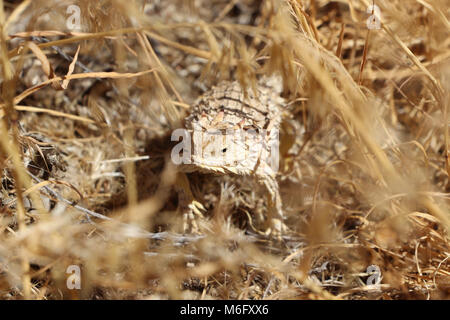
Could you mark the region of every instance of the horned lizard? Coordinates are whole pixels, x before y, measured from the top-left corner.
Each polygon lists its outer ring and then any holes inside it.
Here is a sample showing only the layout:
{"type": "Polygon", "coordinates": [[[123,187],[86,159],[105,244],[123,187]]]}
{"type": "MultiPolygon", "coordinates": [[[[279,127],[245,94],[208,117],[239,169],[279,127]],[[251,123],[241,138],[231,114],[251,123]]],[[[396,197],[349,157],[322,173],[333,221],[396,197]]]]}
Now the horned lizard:
{"type": "Polygon", "coordinates": [[[184,162],[179,166],[180,172],[177,179],[177,183],[180,207],[184,214],[185,224],[184,230],[193,232],[197,229],[196,219],[202,216],[201,211],[205,209],[193,196],[189,186],[189,182],[184,172],[190,172],[197,171],[206,173],[229,174],[255,177],[257,181],[265,187],[268,197],[267,219],[268,227],[265,233],[280,236],[286,228],[283,222],[283,214],[282,203],[276,178],[276,174],[278,167],[278,145],[283,99],[280,95],[282,83],[279,77],[263,77],[254,87],[250,86],[244,90],[238,81],[223,81],[202,95],[196,102],[190,114],[185,120],[185,126],[187,130],[188,143],[183,150],[184,162]]]}

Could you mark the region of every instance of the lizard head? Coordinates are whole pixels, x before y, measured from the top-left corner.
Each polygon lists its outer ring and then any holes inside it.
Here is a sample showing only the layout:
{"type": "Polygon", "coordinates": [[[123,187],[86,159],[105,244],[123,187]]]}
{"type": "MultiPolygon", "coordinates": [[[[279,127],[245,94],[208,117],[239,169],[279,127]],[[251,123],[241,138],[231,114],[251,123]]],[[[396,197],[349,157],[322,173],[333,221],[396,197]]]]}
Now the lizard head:
{"type": "Polygon", "coordinates": [[[204,114],[196,121],[190,122],[190,129],[192,145],[192,153],[190,166],[194,166],[194,170],[223,173],[246,174],[250,174],[254,169],[262,150],[263,143],[263,137],[256,129],[246,126],[245,122],[233,116],[226,116],[222,110],[213,117],[209,117],[204,114]]]}
{"type": "Polygon", "coordinates": [[[266,175],[276,172],[277,166],[274,170],[273,163],[277,162],[278,149],[272,152],[274,144],[277,148],[280,119],[279,106],[282,100],[276,92],[272,82],[281,83],[264,78],[264,83],[255,88],[245,91],[237,81],[232,82],[224,81],[199,98],[189,116],[185,119],[185,123],[189,138],[189,150],[185,153],[190,157],[184,157],[182,171],[197,171],[227,173],[233,173],[241,175],[251,175],[255,173],[266,175]]]}

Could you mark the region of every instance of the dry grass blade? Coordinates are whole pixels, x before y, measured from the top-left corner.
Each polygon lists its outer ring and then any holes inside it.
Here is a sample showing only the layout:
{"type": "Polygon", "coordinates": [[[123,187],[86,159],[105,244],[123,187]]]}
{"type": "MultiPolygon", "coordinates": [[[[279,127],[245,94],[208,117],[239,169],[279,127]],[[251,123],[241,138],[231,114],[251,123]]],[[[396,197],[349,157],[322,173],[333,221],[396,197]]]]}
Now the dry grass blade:
{"type": "Polygon", "coordinates": [[[42,65],[42,68],[44,72],[49,79],[52,79],[54,76],[54,72],[46,56],[42,51],[36,44],[32,42],[28,42],[26,45],[36,56],[40,61],[42,65]]]}
{"type": "Polygon", "coordinates": [[[84,79],[91,78],[98,78],[121,79],[125,79],[129,78],[138,77],[156,71],[153,69],[149,70],[135,73],[128,73],[106,72],[97,72],[77,74],[73,74],[59,77],[59,76],[54,77],[26,90],[19,95],[15,97],[14,102],[16,104],[20,103],[25,98],[52,83],[56,83],[62,80],[84,79]]]}
{"type": "Polygon", "coordinates": [[[68,85],[69,85],[70,79],[66,78],[71,75],[72,75],[73,71],[74,71],[80,49],[80,46],[78,46],[77,50],[73,59],[73,60],[70,65],[67,73],[65,78],[62,83],[61,87],[64,89],[67,89],[68,85]]]}

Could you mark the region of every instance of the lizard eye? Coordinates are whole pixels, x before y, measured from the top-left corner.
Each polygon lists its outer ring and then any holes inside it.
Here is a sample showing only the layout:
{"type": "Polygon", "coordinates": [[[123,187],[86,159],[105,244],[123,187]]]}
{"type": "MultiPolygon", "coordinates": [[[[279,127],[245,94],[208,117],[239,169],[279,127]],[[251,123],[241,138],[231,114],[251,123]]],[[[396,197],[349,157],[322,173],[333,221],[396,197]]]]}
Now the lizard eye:
{"type": "Polygon", "coordinates": [[[222,149],[222,153],[225,153],[227,150],[227,148],[223,148],[225,149],[222,149]]]}

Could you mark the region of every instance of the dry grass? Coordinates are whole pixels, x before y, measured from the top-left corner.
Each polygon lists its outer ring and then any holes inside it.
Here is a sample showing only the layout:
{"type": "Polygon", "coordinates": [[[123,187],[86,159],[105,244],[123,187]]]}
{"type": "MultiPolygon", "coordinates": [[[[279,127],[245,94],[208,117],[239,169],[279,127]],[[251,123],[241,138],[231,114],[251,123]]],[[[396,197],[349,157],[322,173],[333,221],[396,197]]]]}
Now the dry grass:
{"type": "Polygon", "coordinates": [[[450,48],[450,2],[446,0],[406,0],[376,1],[382,12],[381,30],[368,30],[366,25],[368,1],[182,0],[146,1],[104,0],[92,1],[27,0],[23,1],[0,1],[0,53],[2,82],[0,120],[1,211],[0,216],[0,299],[168,299],[447,299],[450,295],[450,162],[449,158],[450,48]],[[242,84],[253,83],[257,78],[274,73],[282,74],[286,101],[281,146],[279,178],[289,232],[280,243],[260,236],[267,206],[250,180],[194,174],[189,175],[194,194],[207,209],[201,235],[183,235],[174,184],[176,169],[170,161],[170,132],[179,126],[197,96],[222,79],[238,79],[242,84]],[[81,30],[68,30],[66,8],[73,3],[81,8],[81,30]],[[68,266],[77,264],[81,269],[81,290],[69,290],[66,285],[68,266]],[[379,287],[369,286],[368,266],[379,267],[382,279],[379,287]]]}

